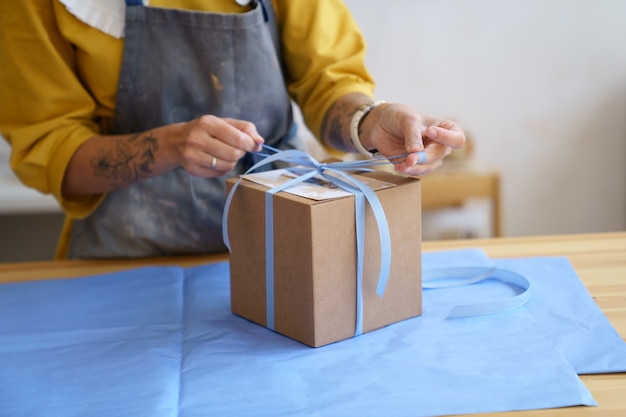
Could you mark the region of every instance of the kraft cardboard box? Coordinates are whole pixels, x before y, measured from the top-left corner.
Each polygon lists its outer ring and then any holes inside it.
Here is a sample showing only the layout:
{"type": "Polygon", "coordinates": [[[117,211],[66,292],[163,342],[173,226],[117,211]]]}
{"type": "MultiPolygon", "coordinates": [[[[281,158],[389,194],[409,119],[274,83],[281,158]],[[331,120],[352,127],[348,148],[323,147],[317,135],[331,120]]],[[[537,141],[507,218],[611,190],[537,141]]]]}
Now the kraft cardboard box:
{"type": "MultiPolygon", "coordinates": [[[[356,287],[357,265],[354,196],[319,201],[283,192],[274,194],[274,331],[313,347],[317,347],[354,337],[356,322],[356,287]]],[[[420,315],[422,310],[421,263],[421,205],[419,180],[377,171],[361,175],[394,185],[375,191],[384,209],[390,232],[391,244],[391,268],[388,282],[383,298],[379,297],[376,291],[380,268],[380,247],[378,231],[371,208],[366,203],[363,287],[363,333],[370,332],[390,324],[420,315]]],[[[228,216],[228,225],[230,244],[231,312],[267,327],[266,314],[264,200],[268,187],[243,179],[234,193],[228,216]]],[[[233,186],[235,179],[229,181],[229,189],[233,186]]]]}

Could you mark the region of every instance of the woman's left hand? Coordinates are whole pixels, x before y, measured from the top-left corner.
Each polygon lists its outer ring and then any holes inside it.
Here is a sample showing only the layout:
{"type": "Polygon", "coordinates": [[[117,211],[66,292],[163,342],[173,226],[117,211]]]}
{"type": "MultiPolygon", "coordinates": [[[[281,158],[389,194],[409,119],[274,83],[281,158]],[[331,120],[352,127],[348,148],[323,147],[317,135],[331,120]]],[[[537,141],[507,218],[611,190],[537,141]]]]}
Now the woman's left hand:
{"type": "Polygon", "coordinates": [[[455,122],[445,119],[432,117],[420,114],[407,105],[392,103],[383,103],[371,110],[369,114],[362,120],[360,138],[363,145],[369,149],[376,148],[381,155],[388,157],[409,153],[407,157],[395,163],[396,171],[409,175],[420,175],[432,171],[441,166],[444,158],[454,149],[463,147],[465,142],[465,135],[463,131],[455,122]]]}

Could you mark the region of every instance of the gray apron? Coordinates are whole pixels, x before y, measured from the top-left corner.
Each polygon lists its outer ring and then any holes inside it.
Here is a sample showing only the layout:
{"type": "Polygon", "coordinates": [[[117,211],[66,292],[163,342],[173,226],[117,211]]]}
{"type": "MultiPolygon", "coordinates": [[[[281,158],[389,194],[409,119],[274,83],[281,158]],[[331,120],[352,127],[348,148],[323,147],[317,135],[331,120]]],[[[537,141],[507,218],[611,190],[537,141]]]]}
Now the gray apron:
{"type": "MultiPolygon", "coordinates": [[[[127,1],[124,49],[112,133],[119,134],[142,132],[163,125],[191,120],[205,114],[242,119],[253,122],[268,145],[284,147],[293,135],[292,109],[282,73],[278,29],[272,3],[266,0],[262,3],[254,2],[253,10],[240,14],[225,14],[136,6],[127,1]]],[[[226,193],[225,182],[227,178],[238,175],[252,164],[248,154],[228,176],[214,179],[195,178],[180,168],[160,176],[141,181],[108,194],[99,207],[87,218],[73,222],[68,258],[142,257],[165,255],[207,253],[225,250],[221,233],[221,222],[226,193]]]]}

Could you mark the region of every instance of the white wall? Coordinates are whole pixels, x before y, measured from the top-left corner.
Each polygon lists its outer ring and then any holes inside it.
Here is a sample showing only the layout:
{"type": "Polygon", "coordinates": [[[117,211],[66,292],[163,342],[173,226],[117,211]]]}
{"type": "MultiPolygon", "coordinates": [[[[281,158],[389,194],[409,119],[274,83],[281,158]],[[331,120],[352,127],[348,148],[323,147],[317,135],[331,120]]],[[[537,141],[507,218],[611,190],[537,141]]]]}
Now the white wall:
{"type": "Polygon", "coordinates": [[[626,0],[345,0],[364,32],[369,46],[368,65],[378,84],[376,98],[409,103],[421,112],[453,118],[476,139],[476,157],[480,162],[501,172],[503,183],[504,234],[509,236],[626,230],[626,0]]]}

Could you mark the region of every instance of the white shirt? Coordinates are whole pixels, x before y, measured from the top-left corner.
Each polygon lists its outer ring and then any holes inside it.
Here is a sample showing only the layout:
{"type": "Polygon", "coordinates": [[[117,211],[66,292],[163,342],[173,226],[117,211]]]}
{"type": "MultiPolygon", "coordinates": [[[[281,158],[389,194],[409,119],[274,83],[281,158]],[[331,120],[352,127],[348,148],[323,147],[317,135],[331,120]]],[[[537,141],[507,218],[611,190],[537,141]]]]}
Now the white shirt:
{"type": "MultiPolygon", "coordinates": [[[[71,13],[84,23],[118,39],[124,37],[125,13],[126,4],[124,0],[59,0],[66,8],[71,13]]],[[[144,5],[148,5],[148,0],[143,0],[144,5]]]]}

